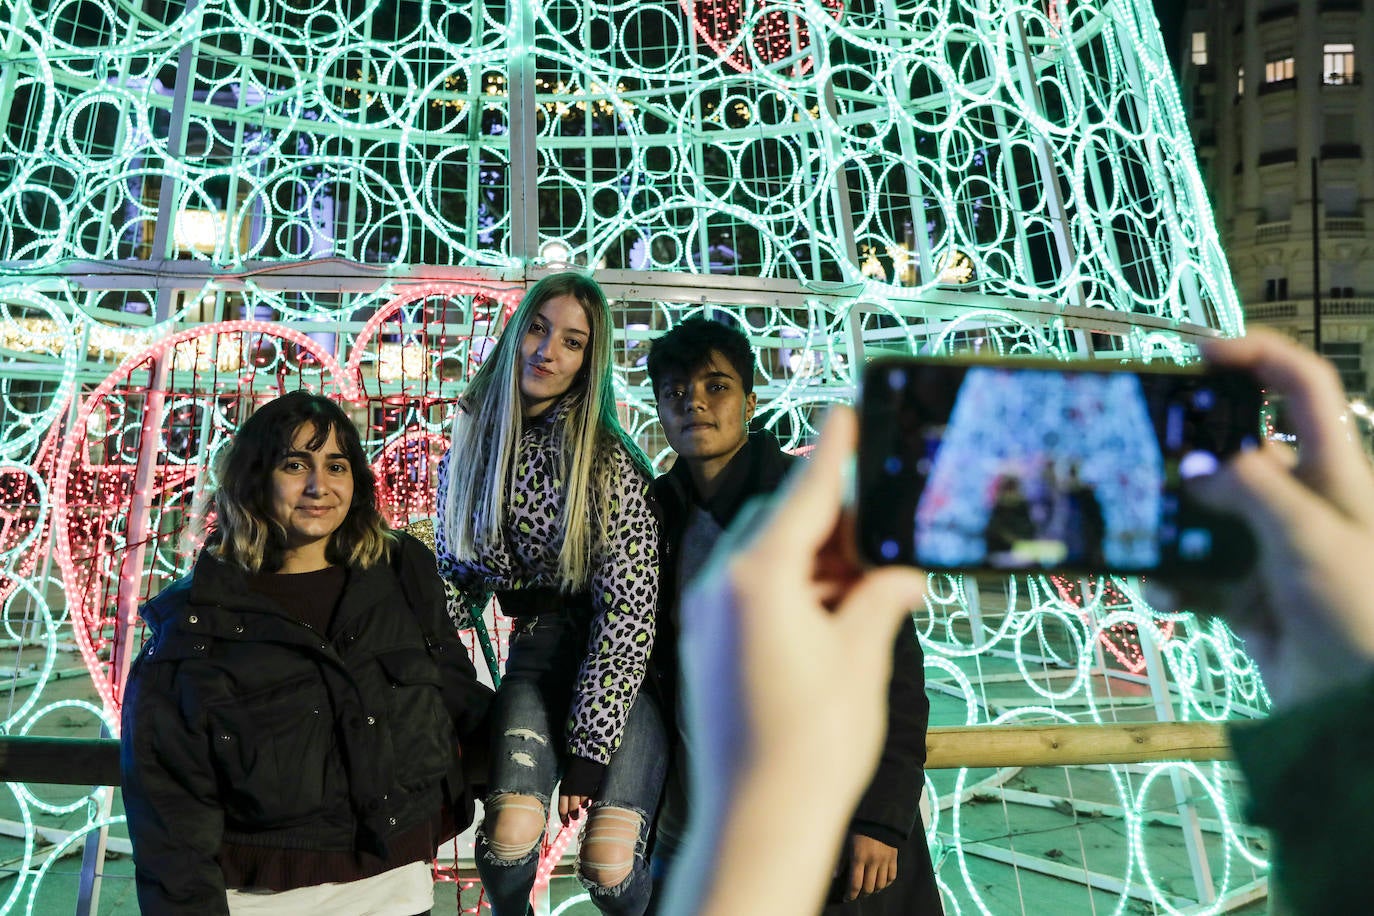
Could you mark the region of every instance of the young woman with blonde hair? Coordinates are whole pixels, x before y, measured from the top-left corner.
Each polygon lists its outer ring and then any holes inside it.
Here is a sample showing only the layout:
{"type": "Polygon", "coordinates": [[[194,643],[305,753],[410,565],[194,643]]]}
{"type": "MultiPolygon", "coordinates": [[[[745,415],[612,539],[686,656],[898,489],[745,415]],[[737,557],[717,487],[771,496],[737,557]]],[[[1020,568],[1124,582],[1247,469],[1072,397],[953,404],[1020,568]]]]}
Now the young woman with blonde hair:
{"type": "Polygon", "coordinates": [[[526,914],[555,784],[561,821],[567,826],[587,809],[578,872],[594,903],[604,913],[639,914],[648,906],[649,884],[644,856],[648,827],[662,785],[665,747],[660,715],[641,687],[652,643],[658,590],[657,525],[648,500],[649,463],[616,419],[611,358],[613,342],[609,307],[599,286],[588,276],[569,271],[542,279],[529,290],[460,401],[453,425],[451,450],[441,465],[436,533],[440,571],[456,590],[455,621],[463,626],[495,594],[500,608],[517,622],[493,710],[490,787],[477,843],[477,866],[495,916],[526,914]]]}

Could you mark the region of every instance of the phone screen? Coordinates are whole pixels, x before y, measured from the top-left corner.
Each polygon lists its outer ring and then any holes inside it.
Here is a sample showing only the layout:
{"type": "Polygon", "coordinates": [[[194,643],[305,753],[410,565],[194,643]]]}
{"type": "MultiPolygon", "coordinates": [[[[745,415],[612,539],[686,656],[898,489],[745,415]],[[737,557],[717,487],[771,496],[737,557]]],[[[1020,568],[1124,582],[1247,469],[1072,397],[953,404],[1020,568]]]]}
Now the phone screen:
{"type": "Polygon", "coordinates": [[[867,367],[863,382],[858,480],[858,540],[866,559],[877,564],[915,564],[931,570],[1075,571],[1233,578],[1244,573],[1254,561],[1254,539],[1239,519],[1207,510],[1189,498],[1181,482],[1213,471],[1233,453],[1259,443],[1261,393],[1251,376],[1233,371],[1126,369],[1005,361],[998,363],[903,358],[878,361],[867,367]]]}

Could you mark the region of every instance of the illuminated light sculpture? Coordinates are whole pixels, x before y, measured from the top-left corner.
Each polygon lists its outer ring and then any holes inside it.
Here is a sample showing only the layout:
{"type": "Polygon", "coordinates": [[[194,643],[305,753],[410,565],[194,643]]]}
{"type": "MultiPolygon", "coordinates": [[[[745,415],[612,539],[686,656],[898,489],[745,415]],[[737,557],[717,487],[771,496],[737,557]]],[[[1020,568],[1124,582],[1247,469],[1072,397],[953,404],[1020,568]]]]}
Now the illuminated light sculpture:
{"type": "MultiPolygon", "coordinates": [[[[1147,3],[1063,0],[679,0],[516,2],[498,9],[474,0],[255,4],[244,1],[15,3],[0,38],[0,470],[0,596],[10,636],[34,642],[41,682],[4,720],[10,732],[30,729],[56,707],[43,698],[59,640],[73,634],[101,695],[89,718],[113,731],[123,669],[138,641],[137,603],[185,570],[207,517],[213,459],[254,404],[301,383],[341,394],[358,421],[398,523],[429,512],[427,483],[454,401],[528,283],[567,264],[597,269],[617,314],[617,391],[626,424],[657,461],[666,457],[643,367],[648,341],[687,314],[725,314],[738,320],[760,350],[759,415],[792,449],[809,443],[818,411],[854,395],[854,368],[873,352],[994,352],[1187,361],[1200,334],[1237,334],[1242,323],[1154,18],[1147,3]]],[[[1156,716],[1194,719],[1256,714],[1268,704],[1254,670],[1222,626],[1150,609],[1134,581],[1010,579],[998,585],[938,575],[920,622],[933,691],[956,697],[969,724],[1044,717],[1106,722],[1130,712],[1099,675],[1106,667],[1151,680],[1156,716]],[[964,670],[1009,664],[1016,689],[964,670]]],[[[1224,901],[1262,861],[1235,827],[1224,769],[1151,767],[1143,781],[1124,768],[1110,771],[1131,849],[1116,909],[1134,897],[1172,908],[1141,837],[1154,786],[1201,786],[1227,867],[1193,874],[1199,902],[1224,901]]],[[[935,780],[933,839],[951,852],[940,878],[962,906],[989,908],[967,866],[962,774],[954,787],[935,780]]],[[[47,871],[21,878],[1,913],[34,898],[47,871]]],[[[85,833],[101,830],[104,796],[93,796],[85,833]]]]}

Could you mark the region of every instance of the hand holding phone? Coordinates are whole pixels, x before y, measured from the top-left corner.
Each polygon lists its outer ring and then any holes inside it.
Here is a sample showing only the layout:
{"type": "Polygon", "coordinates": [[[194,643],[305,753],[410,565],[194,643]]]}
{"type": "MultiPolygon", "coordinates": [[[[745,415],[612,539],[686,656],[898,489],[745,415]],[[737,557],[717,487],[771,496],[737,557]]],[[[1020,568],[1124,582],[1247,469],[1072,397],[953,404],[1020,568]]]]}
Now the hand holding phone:
{"type": "Polygon", "coordinates": [[[873,564],[914,564],[932,570],[1068,571],[1234,578],[1246,573],[1254,559],[1254,540],[1239,518],[1203,506],[1188,495],[1183,481],[1212,473],[1235,452],[1258,445],[1261,394],[1248,372],[1015,360],[957,360],[908,357],[879,360],[868,366],[863,379],[858,481],[858,539],[861,553],[873,564]]]}
{"type": "Polygon", "coordinates": [[[1374,471],[1349,423],[1347,399],[1336,371],[1325,359],[1272,331],[1257,328],[1243,339],[1215,341],[1203,348],[1210,363],[1256,374],[1268,389],[1288,400],[1299,451],[1272,445],[1238,457],[1219,473],[1198,483],[1195,497],[1220,510],[1231,511],[1246,519],[1258,540],[1259,561],[1241,585],[1222,590],[1179,591],[1189,610],[1218,612],[1244,640],[1246,653],[1258,664],[1276,710],[1367,678],[1374,669],[1374,593],[1368,585],[1368,565],[1374,554],[1374,471]]]}

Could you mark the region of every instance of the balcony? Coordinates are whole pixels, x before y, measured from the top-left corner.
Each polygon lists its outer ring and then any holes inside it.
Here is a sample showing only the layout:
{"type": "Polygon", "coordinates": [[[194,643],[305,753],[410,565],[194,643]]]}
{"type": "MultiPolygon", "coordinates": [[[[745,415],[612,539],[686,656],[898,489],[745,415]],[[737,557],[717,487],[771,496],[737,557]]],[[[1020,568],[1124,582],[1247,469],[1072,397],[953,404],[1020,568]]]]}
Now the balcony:
{"type": "Polygon", "coordinates": [[[1289,90],[1295,89],[1297,85],[1297,77],[1271,81],[1261,82],[1257,90],[1258,95],[1266,95],[1289,90]]]}
{"type": "MultiPolygon", "coordinates": [[[[1300,309],[1305,316],[1310,317],[1312,306],[1311,298],[1299,300],[1288,299],[1279,301],[1254,303],[1244,306],[1244,312],[1247,320],[1256,322],[1279,321],[1298,318],[1300,309]]],[[[1374,298],[1361,297],[1357,298],[1323,298],[1321,310],[1323,318],[1365,318],[1374,317],[1374,298]]]]}
{"type": "Polygon", "coordinates": [[[1325,143],[1320,147],[1320,156],[1323,161],[1328,160],[1360,159],[1362,155],[1361,145],[1357,143],[1325,143]]]}
{"type": "Polygon", "coordinates": [[[1254,321],[1271,321],[1295,318],[1297,313],[1297,306],[1295,302],[1288,301],[1257,304],[1246,306],[1244,310],[1247,320],[1254,321]]]}
{"type": "Polygon", "coordinates": [[[1258,13],[1258,20],[1259,24],[1264,24],[1286,18],[1290,18],[1296,16],[1298,9],[1297,3],[1287,4],[1262,10],[1258,13]]]}
{"type": "Polygon", "coordinates": [[[1296,148],[1281,149],[1265,151],[1260,153],[1258,159],[1258,163],[1261,167],[1280,164],[1296,162],[1296,148]]]}
{"type": "Polygon", "coordinates": [[[1323,86],[1332,87],[1343,87],[1358,86],[1362,84],[1362,79],[1360,71],[1353,71],[1351,72],[1335,72],[1327,74],[1323,77],[1323,86]]]}
{"type": "Polygon", "coordinates": [[[1374,298],[1344,298],[1340,299],[1325,299],[1322,303],[1322,317],[1365,317],[1374,316],[1374,298]]]}
{"type": "Polygon", "coordinates": [[[1326,235],[1343,236],[1361,236],[1365,234],[1365,220],[1361,217],[1329,217],[1325,219],[1323,228],[1326,235]]]}
{"type": "Polygon", "coordinates": [[[1257,224],[1255,235],[1255,244],[1267,244],[1285,241],[1290,235],[1290,222],[1286,221],[1257,224]]]}

